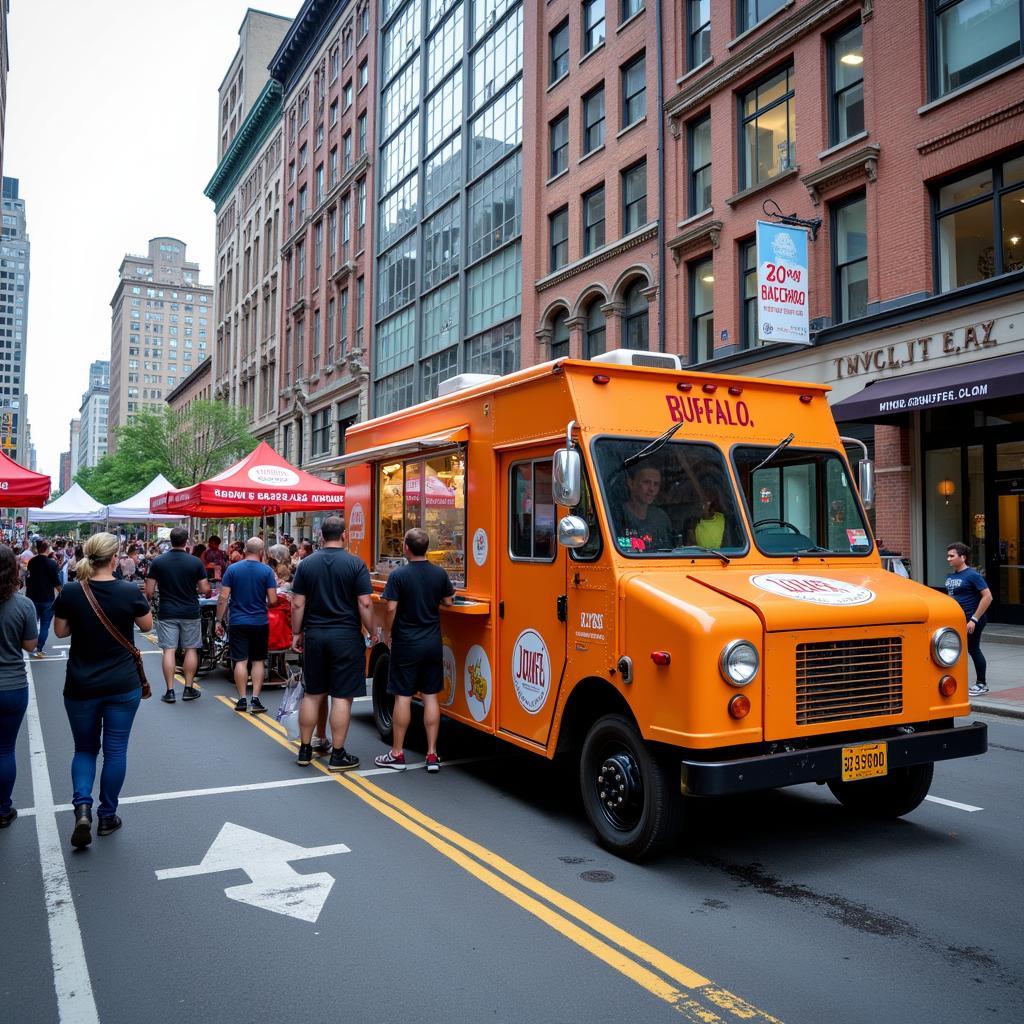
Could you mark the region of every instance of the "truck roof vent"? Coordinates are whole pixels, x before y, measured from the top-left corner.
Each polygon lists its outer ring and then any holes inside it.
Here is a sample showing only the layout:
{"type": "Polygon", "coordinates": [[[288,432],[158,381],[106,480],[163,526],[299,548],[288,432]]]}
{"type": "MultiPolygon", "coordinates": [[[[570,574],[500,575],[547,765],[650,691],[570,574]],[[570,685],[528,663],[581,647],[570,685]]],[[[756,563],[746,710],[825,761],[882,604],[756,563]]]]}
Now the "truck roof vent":
{"type": "Polygon", "coordinates": [[[622,365],[674,370],[681,370],[682,366],[678,356],[671,353],[653,353],[645,351],[626,349],[616,349],[593,357],[592,361],[622,365]]]}
{"type": "Polygon", "coordinates": [[[499,375],[479,373],[462,373],[446,379],[438,385],[438,397],[443,397],[481,384],[499,379],[499,375]]]}

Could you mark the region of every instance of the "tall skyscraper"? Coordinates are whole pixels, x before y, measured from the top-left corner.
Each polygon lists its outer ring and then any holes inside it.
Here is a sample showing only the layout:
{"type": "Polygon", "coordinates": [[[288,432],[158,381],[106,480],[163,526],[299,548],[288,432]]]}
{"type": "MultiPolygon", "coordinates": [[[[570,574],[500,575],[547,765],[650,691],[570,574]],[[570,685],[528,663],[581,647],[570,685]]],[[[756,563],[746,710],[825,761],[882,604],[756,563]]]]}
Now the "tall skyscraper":
{"type": "Polygon", "coordinates": [[[6,100],[7,90],[6,85],[9,66],[8,32],[9,0],[0,0],[0,176],[3,169],[4,141],[6,122],[6,100]]]}
{"type": "Polygon", "coordinates": [[[72,466],[72,477],[81,469],[94,466],[107,454],[108,432],[109,373],[109,361],[95,361],[90,368],[89,388],[83,395],[80,411],[81,426],[76,464],[72,466]]]}
{"type": "Polygon", "coordinates": [[[116,451],[116,429],[130,422],[138,412],[162,410],[165,396],[207,356],[208,327],[212,316],[212,288],[199,283],[199,265],[186,260],[186,243],[171,237],[159,236],[149,240],[148,257],[126,254],[119,269],[119,282],[111,301],[112,321],[108,426],[108,451],[116,451]]]}
{"type": "Polygon", "coordinates": [[[26,421],[26,404],[24,392],[25,353],[29,291],[30,241],[27,233],[25,203],[19,196],[19,179],[3,177],[2,182],[2,240],[0,244],[0,449],[24,465],[27,452],[24,434],[26,421]]]}

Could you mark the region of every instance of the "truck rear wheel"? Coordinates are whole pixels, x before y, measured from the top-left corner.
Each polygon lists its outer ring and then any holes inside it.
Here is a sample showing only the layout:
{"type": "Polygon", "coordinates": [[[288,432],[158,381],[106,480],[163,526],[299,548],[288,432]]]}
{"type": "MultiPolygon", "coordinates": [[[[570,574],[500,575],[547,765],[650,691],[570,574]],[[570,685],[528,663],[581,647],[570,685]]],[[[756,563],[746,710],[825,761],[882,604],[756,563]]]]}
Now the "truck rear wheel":
{"type": "Polygon", "coordinates": [[[851,782],[829,781],[828,786],[835,797],[848,809],[862,815],[884,819],[894,819],[905,815],[917,808],[927,795],[932,781],[934,768],[932,763],[893,769],[886,777],[851,782]]]}
{"type": "Polygon", "coordinates": [[[638,861],[657,853],[675,838],[681,825],[682,803],[677,774],[649,748],[632,722],[623,715],[614,714],[601,717],[587,732],[580,759],[580,788],[585,809],[603,847],[623,858],[638,861]]]}
{"type": "Polygon", "coordinates": [[[392,723],[392,716],[394,704],[394,697],[387,693],[387,689],[389,670],[389,658],[388,654],[382,654],[375,663],[372,678],[372,702],[374,722],[381,739],[387,743],[391,743],[393,738],[392,723]]]}

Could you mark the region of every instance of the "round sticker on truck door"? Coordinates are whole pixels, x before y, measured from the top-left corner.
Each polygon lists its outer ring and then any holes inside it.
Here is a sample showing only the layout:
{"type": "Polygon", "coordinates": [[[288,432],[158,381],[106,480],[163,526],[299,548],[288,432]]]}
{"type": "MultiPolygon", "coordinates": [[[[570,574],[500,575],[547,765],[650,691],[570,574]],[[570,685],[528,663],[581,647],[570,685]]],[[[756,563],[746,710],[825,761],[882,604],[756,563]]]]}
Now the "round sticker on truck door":
{"type": "Polygon", "coordinates": [[[551,668],[549,655],[543,639],[537,631],[528,628],[520,634],[513,649],[512,660],[512,676],[515,693],[522,707],[530,714],[537,714],[544,705],[549,694],[551,668]]]}
{"type": "Polygon", "coordinates": [[[769,573],[750,576],[750,583],[768,593],[818,605],[847,607],[871,603],[876,597],[875,592],[865,587],[830,578],[788,573],[769,573]]]}

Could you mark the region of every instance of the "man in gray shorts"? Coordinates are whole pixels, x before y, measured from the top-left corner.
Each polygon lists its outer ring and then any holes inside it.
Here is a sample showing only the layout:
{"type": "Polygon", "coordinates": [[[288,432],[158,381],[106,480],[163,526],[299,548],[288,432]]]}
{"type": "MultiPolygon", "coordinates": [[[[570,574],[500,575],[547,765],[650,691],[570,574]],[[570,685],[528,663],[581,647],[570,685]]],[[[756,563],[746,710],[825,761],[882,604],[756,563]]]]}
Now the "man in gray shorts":
{"type": "Polygon", "coordinates": [[[181,648],[184,652],[184,671],[185,683],[182,700],[197,699],[201,694],[193,685],[198,666],[198,652],[203,646],[198,595],[209,596],[210,588],[204,563],[184,550],[189,536],[184,528],[176,527],[170,532],[171,550],[153,560],[145,585],[145,596],[151,601],[157,586],[160,593],[159,617],[157,623],[158,643],[163,651],[162,666],[167,690],[161,699],[166,703],[175,703],[175,651],[181,648]]]}

